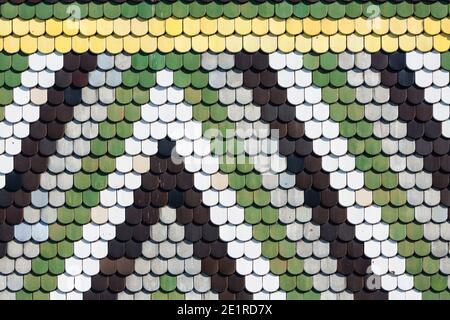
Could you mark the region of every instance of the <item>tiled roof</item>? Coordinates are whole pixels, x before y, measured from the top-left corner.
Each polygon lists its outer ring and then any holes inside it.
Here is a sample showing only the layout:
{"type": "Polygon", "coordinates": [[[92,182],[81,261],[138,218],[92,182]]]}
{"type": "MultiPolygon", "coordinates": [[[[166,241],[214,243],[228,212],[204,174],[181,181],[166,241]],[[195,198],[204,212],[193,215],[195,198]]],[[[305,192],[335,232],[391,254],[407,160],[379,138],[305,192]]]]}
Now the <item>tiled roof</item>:
{"type": "Polygon", "coordinates": [[[444,1],[280,1],[274,2],[208,1],[106,1],[102,2],[0,1],[0,299],[449,299],[450,185],[450,33],[449,4],[444,1]]]}

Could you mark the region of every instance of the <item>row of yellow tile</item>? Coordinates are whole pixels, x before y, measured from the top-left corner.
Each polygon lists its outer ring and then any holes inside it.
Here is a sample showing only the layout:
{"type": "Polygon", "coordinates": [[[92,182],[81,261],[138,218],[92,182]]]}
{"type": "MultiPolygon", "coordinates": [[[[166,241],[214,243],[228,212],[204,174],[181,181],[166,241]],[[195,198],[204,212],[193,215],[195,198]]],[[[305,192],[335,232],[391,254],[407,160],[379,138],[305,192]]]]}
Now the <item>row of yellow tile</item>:
{"type": "Polygon", "coordinates": [[[223,18],[213,19],[205,17],[200,19],[188,18],[182,19],[170,18],[163,20],[156,18],[144,20],[138,18],[130,19],[119,18],[114,20],[103,19],[83,19],[79,21],[49,19],[44,21],[36,19],[24,20],[18,18],[10,20],[0,19],[0,36],[7,36],[13,34],[20,36],[30,34],[36,36],[48,35],[56,37],[62,34],[69,36],[80,34],[86,36],[100,35],[107,36],[114,34],[121,37],[131,34],[137,36],[143,36],[148,34],[154,36],[160,36],[164,35],[177,36],[184,34],[188,36],[195,36],[200,34],[209,35],[219,34],[225,36],[236,34],[244,36],[252,33],[259,36],[268,34],[277,35],[282,35],[286,33],[293,35],[305,34],[311,36],[322,34],[329,35],[340,33],[348,35],[355,33],[362,35],[374,34],[383,35],[391,33],[395,35],[402,35],[408,33],[416,35],[424,33],[429,35],[450,34],[450,19],[446,18],[441,20],[430,18],[421,19],[414,17],[403,19],[398,17],[367,19],[362,17],[354,19],[344,18],[336,20],[328,18],[318,20],[310,18],[300,19],[292,18],[284,19],[274,18],[266,19],[262,18],[246,19],[241,17],[234,19],[223,18]]]}
{"type": "Polygon", "coordinates": [[[222,52],[226,50],[230,52],[238,52],[244,50],[248,52],[255,52],[261,50],[269,53],[279,50],[283,52],[299,51],[304,53],[312,51],[319,53],[323,53],[328,51],[341,52],[348,50],[352,52],[359,52],[364,50],[370,52],[376,52],[382,49],[387,52],[394,52],[400,49],[404,51],[411,51],[417,49],[423,52],[434,50],[441,52],[449,51],[450,45],[450,36],[442,34],[432,36],[424,34],[417,35],[407,34],[399,36],[391,34],[381,36],[372,34],[362,36],[355,33],[350,35],[336,34],[331,36],[321,35],[312,37],[302,34],[295,36],[284,34],[279,36],[269,35],[259,36],[252,34],[244,36],[237,35],[223,36],[217,34],[212,36],[200,35],[190,37],[183,35],[175,37],[165,36],[155,37],[147,35],[139,37],[129,35],[124,37],[110,36],[106,37],[96,36],[86,37],[78,35],[71,37],[61,35],[56,37],[44,36],[37,37],[26,35],[22,37],[8,36],[0,39],[0,51],[4,50],[9,53],[22,52],[29,54],[36,52],[48,53],[56,51],[63,53],[73,51],[81,53],[89,51],[96,53],[109,52],[114,54],[124,51],[131,54],[140,51],[151,53],[157,50],[163,52],[170,52],[175,50],[179,52],[186,52],[192,50],[199,52],[211,51],[216,52],[222,52]]]}

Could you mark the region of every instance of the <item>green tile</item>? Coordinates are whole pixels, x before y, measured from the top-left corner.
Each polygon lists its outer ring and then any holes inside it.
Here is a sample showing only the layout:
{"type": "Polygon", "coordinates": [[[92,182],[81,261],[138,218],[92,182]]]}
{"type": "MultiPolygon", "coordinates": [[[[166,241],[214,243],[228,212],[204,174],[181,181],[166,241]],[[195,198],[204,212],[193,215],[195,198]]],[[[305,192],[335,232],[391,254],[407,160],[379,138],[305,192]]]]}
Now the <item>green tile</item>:
{"type": "Polygon", "coordinates": [[[291,276],[286,274],[284,274],[280,276],[280,288],[284,291],[288,292],[293,290],[296,288],[297,284],[297,280],[295,276],[291,276]]]}
{"type": "Polygon", "coordinates": [[[325,17],[326,17],[328,10],[328,4],[324,4],[323,2],[317,1],[319,2],[312,3],[310,6],[310,14],[313,18],[318,19],[322,19],[325,17]]]}
{"type": "Polygon", "coordinates": [[[274,224],[278,219],[278,211],[276,208],[270,206],[262,208],[262,220],[267,224],[274,224]]]}
{"type": "Polygon", "coordinates": [[[172,15],[177,18],[184,18],[188,16],[189,14],[189,4],[185,3],[181,1],[177,1],[172,4],[172,15]]]}
{"type": "Polygon", "coordinates": [[[270,226],[270,235],[271,239],[276,240],[274,241],[279,241],[283,240],[286,236],[286,227],[287,226],[277,223],[270,226]]]}
{"type": "Polygon", "coordinates": [[[37,275],[42,275],[48,272],[49,265],[47,260],[37,257],[32,260],[31,267],[32,272],[37,275]]]}
{"type": "Polygon", "coordinates": [[[420,274],[422,271],[422,259],[418,257],[413,256],[407,259],[406,260],[406,270],[408,274],[415,275],[420,274]]]}
{"type": "Polygon", "coordinates": [[[270,260],[270,270],[273,274],[277,275],[281,275],[285,273],[286,271],[287,265],[286,260],[278,259],[280,258],[276,258],[272,260],[270,260]]]}
{"type": "Polygon", "coordinates": [[[221,5],[219,5],[215,2],[211,2],[206,4],[206,13],[209,18],[216,19],[219,17],[221,17],[223,14],[223,6],[221,5]]]}
{"type": "Polygon", "coordinates": [[[254,225],[260,223],[261,221],[261,208],[254,206],[250,206],[246,208],[245,209],[245,221],[246,223],[254,225]]]}
{"type": "Polygon", "coordinates": [[[35,5],[35,14],[38,19],[42,20],[46,20],[52,17],[53,15],[53,8],[52,4],[50,4],[43,2],[39,2],[39,3],[35,5]]]}
{"type": "Polygon", "coordinates": [[[59,242],[65,239],[66,236],[65,231],[65,227],[66,226],[55,223],[50,225],[49,226],[49,238],[54,241],[57,242],[59,242]]]}
{"type": "Polygon", "coordinates": [[[297,276],[297,287],[300,291],[305,292],[311,290],[313,285],[313,279],[312,277],[305,274],[300,274],[302,275],[297,276]]]}
{"type": "Polygon", "coordinates": [[[248,19],[251,19],[257,16],[258,12],[258,6],[255,4],[251,2],[244,2],[246,3],[242,4],[240,8],[241,16],[248,19]]]}
{"type": "MultiPolygon", "coordinates": [[[[43,258],[48,259],[54,258],[56,256],[57,252],[57,245],[54,243],[46,242],[39,244],[40,248],[40,254],[43,258]]],[[[50,261],[49,268],[51,268],[51,263],[50,261]]]]}
{"type": "Polygon", "coordinates": [[[68,258],[73,256],[73,243],[72,243],[68,241],[63,241],[57,244],[58,251],[58,255],[62,258],[68,258]]]}
{"type": "Polygon", "coordinates": [[[345,16],[345,14],[346,8],[344,4],[336,1],[329,4],[328,5],[328,11],[327,9],[328,16],[334,19],[339,19],[345,16]]]}
{"type": "Polygon", "coordinates": [[[301,2],[294,5],[293,10],[294,15],[299,18],[304,18],[308,16],[309,14],[310,7],[307,3],[303,2],[301,2]]]}
{"type": "Polygon", "coordinates": [[[64,225],[69,224],[73,222],[75,217],[75,212],[73,209],[66,207],[61,207],[57,209],[57,221],[62,224],[64,225]]]}
{"type": "MultiPolygon", "coordinates": [[[[329,52],[322,54],[319,59],[321,68],[328,71],[335,70],[338,64],[338,62],[337,55],[333,53],[329,52]]],[[[321,3],[319,2],[318,2],[319,4],[321,3]]]]}
{"type": "Polygon", "coordinates": [[[431,276],[431,288],[435,291],[439,292],[447,290],[448,282],[448,277],[449,276],[438,273],[431,276]]]}
{"type": "Polygon", "coordinates": [[[46,275],[41,276],[41,289],[44,291],[48,292],[55,291],[57,288],[57,277],[48,274],[44,274],[46,275]]]}
{"type": "Polygon", "coordinates": [[[271,259],[277,256],[278,256],[278,242],[267,240],[268,241],[264,241],[261,246],[262,252],[262,256],[267,257],[265,258],[271,259]]]}
{"type": "MultiPolygon", "coordinates": [[[[55,257],[49,261],[49,272],[54,275],[59,275],[64,273],[65,271],[65,265],[64,260],[58,257],[55,257]]],[[[55,256],[56,254],[56,244],[55,246],[55,256]]]]}
{"type": "Polygon", "coordinates": [[[301,274],[303,271],[304,261],[296,257],[295,257],[288,260],[288,265],[287,270],[290,274],[295,275],[301,274]]]}
{"type": "Polygon", "coordinates": [[[279,244],[279,254],[284,258],[288,259],[294,257],[296,253],[296,243],[288,240],[281,240],[279,244]]]}
{"type": "Polygon", "coordinates": [[[270,232],[269,226],[262,223],[261,223],[253,226],[253,238],[257,241],[266,241],[269,237],[269,230],[270,232]]]}
{"type": "Polygon", "coordinates": [[[260,17],[264,18],[268,18],[272,17],[275,13],[275,8],[273,3],[267,2],[262,2],[258,7],[258,13],[260,17]]]}
{"type": "Polygon", "coordinates": [[[398,254],[403,257],[409,257],[413,256],[414,252],[414,243],[407,240],[405,240],[400,242],[399,242],[397,246],[398,248],[398,254]]]}
{"type": "Polygon", "coordinates": [[[285,19],[289,17],[293,14],[293,5],[285,1],[278,3],[275,4],[275,15],[282,19],[285,19]]]}
{"type": "Polygon", "coordinates": [[[238,17],[240,14],[240,6],[237,4],[231,1],[229,2],[224,4],[224,10],[223,8],[224,14],[225,16],[231,19],[234,18],[238,17]]]}
{"type": "Polygon", "coordinates": [[[117,19],[121,14],[121,8],[120,4],[110,3],[112,2],[107,2],[103,4],[103,13],[106,18],[111,19],[117,19]]]}
{"type": "Polygon", "coordinates": [[[161,2],[156,3],[155,13],[157,17],[161,19],[165,19],[169,18],[172,14],[172,6],[170,3],[166,3],[161,1],[161,2]]]}
{"type": "Polygon", "coordinates": [[[417,290],[422,291],[428,290],[429,289],[431,284],[430,281],[430,277],[422,274],[419,274],[414,277],[414,286],[417,290]]]}
{"type": "Polygon", "coordinates": [[[74,242],[82,239],[83,235],[83,229],[81,225],[73,224],[71,224],[66,226],[66,236],[69,240],[74,242]]]}
{"type": "Polygon", "coordinates": [[[394,223],[389,226],[389,234],[391,239],[397,241],[401,241],[405,239],[407,230],[406,225],[401,223],[394,223]]]}
{"type": "Polygon", "coordinates": [[[175,290],[176,288],[177,281],[175,280],[178,279],[174,276],[168,275],[169,274],[165,274],[160,277],[160,287],[162,291],[169,292],[175,290]]]}
{"type": "Polygon", "coordinates": [[[206,6],[198,2],[195,1],[189,4],[190,15],[194,18],[198,18],[203,17],[206,13],[206,6]]]}
{"type": "Polygon", "coordinates": [[[25,289],[30,292],[32,292],[37,291],[40,287],[40,277],[38,276],[36,276],[30,273],[23,275],[23,283],[24,289],[25,289]]]}

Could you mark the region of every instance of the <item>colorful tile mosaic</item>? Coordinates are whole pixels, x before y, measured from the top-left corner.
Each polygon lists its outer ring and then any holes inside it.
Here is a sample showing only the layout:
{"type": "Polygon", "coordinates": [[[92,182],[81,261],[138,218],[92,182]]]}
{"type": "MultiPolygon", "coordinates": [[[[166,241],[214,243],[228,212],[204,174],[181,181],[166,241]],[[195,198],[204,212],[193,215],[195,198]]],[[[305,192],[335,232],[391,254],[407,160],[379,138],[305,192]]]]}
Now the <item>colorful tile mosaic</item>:
{"type": "Polygon", "coordinates": [[[384,299],[450,299],[450,76],[450,4],[446,1],[364,1],[360,0],[256,1],[128,1],[72,2],[71,1],[0,1],[0,299],[384,299]]]}

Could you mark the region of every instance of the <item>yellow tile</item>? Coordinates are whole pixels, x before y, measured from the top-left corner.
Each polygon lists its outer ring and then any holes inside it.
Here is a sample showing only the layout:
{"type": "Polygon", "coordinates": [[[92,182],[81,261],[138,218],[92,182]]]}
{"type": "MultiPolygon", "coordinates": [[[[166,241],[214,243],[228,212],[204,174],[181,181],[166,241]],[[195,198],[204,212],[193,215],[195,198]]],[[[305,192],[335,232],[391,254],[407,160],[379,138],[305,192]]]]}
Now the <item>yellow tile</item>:
{"type": "Polygon", "coordinates": [[[4,50],[8,53],[15,53],[19,51],[20,49],[20,41],[19,37],[11,35],[6,37],[5,37],[3,41],[4,41],[3,46],[4,44],[4,50]]]}
{"type": "Polygon", "coordinates": [[[203,35],[203,33],[191,38],[192,44],[192,49],[196,52],[204,52],[208,50],[208,36],[203,35]]]}
{"type": "Polygon", "coordinates": [[[448,35],[442,34],[440,34],[433,37],[434,38],[433,41],[435,50],[439,51],[440,52],[445,52],[449,50],[450,44],[450,38],[448,35]]]}
{"type": "Polygon", "coordinates": [[[96,20],[97,22],[97,33],[102,36],[108,36],[112,34],[114,26],[113,25],[113,21],[108,19],[101,18],[96,20]]]}
{"type": "Polygon", "coordinates": [[[230,19],[222,17],[221,16],[218,20],[218,32],[222,35],[226,36],[230,35],[234,33],[234,19],[230,19]]]}
{"type": "Polygon", "coordinates": [[[165,21],[161,19],[155,18],[151,18],[153,19],[149,19],[148,29],[151,35],[156,36],[160,36],[164,34],[165,32],[165,21]]]}
{"type": "Polygon", "coordinates": [[[176,51],[179,52],[183,52],[181,53],[188,52],[191,48],[191,37],[189,37],[185,35],[180,35],[175,38],[175,41],[174,46],[176,51]]]}
{"type": "Polygon", "coordinates": [[[130,32],[130,28],[131,24],[129,19],[117,18],[119,19],[115,19],[113,25],[114,34],[118,36],[123,37],[129,34],[130,32]]]}
{"type": "Polygon", "coordinates": [[[100,54],[105,52],[106,50],[106,38],[102,36],[91,36],[89,39],[89,47],[91,52],[95,54],[100,54]]]}
{"type": "Polygon", "coordinates": [[[390,34],[385,34],[387,35],[383,35],[381,40],[382,42],[382,46],[383,50],[390,53],[398,50],[398,37],[394,35],[390,34]]]}
{"type": "Polygon", "coordinates": [[[260,40],[260,46],[262,51],[267,53],[271,53],[277,50],[279,43],[278,37],[274,35],[270,34],[266,34],[268,35],[263,35],[260,40]]]}
{"type": "Polygon", "coordinates": [[[96,34],[97,32],[97,23],[96,19],[92,19],[88,18],[87,19],[83,19],[80,23],[80,33],[85,36],[92,36],[96,34]]]}
{"type": "Polygon", "coordinates": [[[52,53],[55,49],[55,40],[54,38],[47,35],[43,35],[38,38],[38,48],[39,52],[46,54],[52,53]]]}
{"type": "Polygon", "coordinates": [[[364,47],[367,52],[374,53],[380,51],[381,47],[381,38],[379,35],[373,34],[369,34],[364,37],[364,47]]]}
{"type": "Polygon", "coordinates": [[[355,30],[358,34],[362,35],[366,35],[372,32],[372,23],[374,19],[370,19],[359,17],[360,18],[356,18],[354,22],[355,30]]]}
{"type": "Polygon", "coordinates": [[[61,35],[62,31],[63,31],[62,26],[62,21],[52,18],[47,20],[46,21],[46,32],[48,35],[56,37],[57,36],[61,35]]]}
{"type": "Polygon", "coordinates": [[[296,36],[295,41],[295,46],[296,50],[302,53],[306,53],[310,51],[311,49],[312,42],[310,37],[304,34],[299,34],[301,35],[296,36]]]}
{"type": "Polygon", "coordinates": [[[347,38],[347,49],[352,52],[359,52],[363,51],[364,47],[364,37],[354,33],[355,34],[348,35],[347,38]]]}
{"type": "Polygon", "coordinates": [[[174,50],[174,39],[173,37],[165,36],[160,36],[162,37],[158,37],[158,49],[162,52],[166,53],[170,52],[174,50]]]}
{"type": "Polygon", "coordinates": [[[18,36],[23,36],[29,33],[29,20],[25,20],[18,18],[14,18],[16,19],[12,19],[13,23],[13,33],[18,36]]]}
{"type": "Polygon", "coordinates": [[[317,53],[323,53],[329,50],[329,36],[323,35],[322,34],[312,37],[312,50],[317,53]]]}
{"type": "Polygon", "coordinates": [[[390,31],[392,34],[399,35],[405,34],[407,30],[407,20],[402,18],[394,17],[393,16],[390,20],[390,31]]]}
{"type": "Polygon", "coordinates": [[[5,36],[10,35],[12,31],[12,21],[10,20],[6,20],[2,18],[0,18],[0,36],[4,37],[5,36]]]}
{"type": "Polygon", "coordinates": [[[55,50],[61,53],[65,53],[69,52],[72,48],[72,43],[71,38],[65,35],[60,35],[55,38],[55,50]]]}
{"type": "Polygon", "coordinates": [[[187,18],[183,19],[183,32],[188,35],[190,36],[194,36],[199,34],[200,32],[200,21],[199,19],[195,19],[191,17],[185,17],[187,18]]]}
{"type": "Polygon", "coordinates": [[[165,21],[166,25],[166,33],[171,36],[175,36],[180,35],[183,31],[183,21],[182,19],[178,19],[173,17],[170,17],[165,21]]]}
{"type": "Polygon", "coordinates": [[[286,31],[291,34],[293,35],[297,35],[301,33],[303,29],[302,22],[300,19],[292,18],[288,18],[286,22],[286,31]]]}
{"type": "Polygon", "coordinates": [[[3,44],[3,38],[0,38],[0,51],[4,49],[3,44]]]}
{"type": "Polygon", "coordinates": [[[252,32],[255,34],[260,36],[263,35],[267,34],[269,29],[269,24],[267,19],[257,17],[253,19],[252,20],[252,32]]]}
{"type": "Polygon", "coordinates": [[[275,35],[281,35],[285,33],[286,29],[286,19],[281,19],[277,17],[275,17],[269,19],[269,27],[270,33],[271,33],[275,35]]]}
{"type": "Polygon", "coordinates": [[[378,17],[372,20],[372,29],[375,34],[382,35],[389,33],[390,21],[389,19],[382,17],[378,17]]]}
{"type": "Polygon", "coordinates": [[[35,36],[40,36],[45,34],[45,21],[37,19],[32,19],[31,21],[30,19],[29,29],[31,34],[35,36]]]}
{"type": "Polygon", "coordinates": [[[81,35],[77,35],[73,37],[72,38],[72,50],[76,52],[77,53],[83,53],[88,51],[89,49],[89,38],[81,35]]]}
{"type": "Polygon", "coordinates": [[[306,34],[311,36],[318,35],[320,32],[320,28],[321,24],[320,20],[317,20],[313,18],[309,17],[308,17],[304,19],[303,20],[303,30],[306,34]]]}
{"type": "Polygon", "coordinates": [[[441,25],[439,20],[434,19],[430,17],[428,17],[424,19],[424,29],[427,34],[431,35],[435,35],[439,33],[440,33],[440,31],[441,25]]]}
{"type": "Polygon", "coordinates": [[[416,46],[416,39],[414,35],[409,34],[406,34],[399,36],[399,48],[404,51],[407,52],[414,50],[416,46]]]}
{"type": "Polygon", "coordinates": [[[243,37],[243,48],[248,52],[255,52],[259,50],[260,48],[260,38],[251,34],[250,34],[243,37]]]}
{"type": "Polygon", "coordinates": [[[337,20],[329,18],[325,18],[321,20],[321,29],[323,34],[328,35],[333,35],[337,33],[338,29],[338,24],[337,20]]]}
{"type": "Polygon", "coordinates": [[[63,20],[62,24],[63,28],[63,33],[68,36],[73,36],[77,34],[78,34],[79,30],[80,22],[76,20],[70,19],[65,19],[67,20],[63,20]]]}
{"type": "Polygon", "coordinates": [[[416,48],[421,51],[423,52],[427,52],[432,50],[433,46],[433,38],[430,36],[425,34],[421,34],[416,36],[416,48]]]}
{"type": "Polygon", "coordinates": [[[330,43],[330,48],[333,52],[338,53],[344,52],[346,49],[346,35],[340,34],[342,33],[338,33],[330,37],[329,41],[330,43]]]}
{"type": "Polygon", "coordinates": [[[216,33],[217,31],[217,21],[216,19],[212,19],[208,17],[202,17],[200,20],[200,27],[201,33],[205,34],[206,35],[212,35],[216,33]]]}
{"type": "Polygon", "coordinates": [[[246,35],[251,33],[252,31],[252,20],[246,19],[241,17],[237,17],[236,19],[235,17],[235,30],[238,34],[242,35],[246,35]]]}
{"type": "Polygon", "coordinates": [[[215,34],[211,36],[209,36],[208,41],[209,49],[212,51],[217,53],[222,52],[225,50],[225,37],[219,34],[215,34]]]}
{"type": "MultiPolygon", "coordinates": [[[[283,34],[283,35],[278,36],[278,49],[283,52],[288,53],[294,51],[295,47],[295,37],[291,35],[287,34],[283,34]]],[[[275,51],[274,49],[272,52],[275,51]]]]}
{"type": "Polygon", "coordinates": [[[136,36],[143,36],[147,34],[148,32],[148,24],[147,20],[145,20],[138,18],[134,18],[132,19],[131,20],[131,33],[136,36]]]}
{"type": "Polygon", "coordinates": [[[20,48],[23,53],[28,54],[32,54],[36,52],[38,47],[38,45],[37,38],[33,36],[29,35],[27,35],[20,38],[20,48]]]}
{"type": "Polygon", "coordinates": [[[407,20],[407,26],[408,32],[415,35],[420,34],[423,32],[423,20],[415,17],[409,17],[407,20]]]}
{"type": "Polygon", "coordinates": [[[109,53],[113,54],[117,54],[123,51],[123,38],[115,36],[116,35],[109,35],[111,36],[106,37],[106,49],[109,53]]]}
{"type": "Polygon", "coordinates": [[[124,51],[130,54],[134,54],[140,51],[140,38],[133,35],[128,35],[123,38],[123,45],[124,51]]]}
{"type": "Polygon", "coordinates": [[[239,35],[234,34],[227,37],[226,38],[226,44],[227,50],[233,53],[236,53],[242,51],[242,37],[239,35]]]}
{"type": "Polygon", "coordinates": [[[157,49],[157,38],[153,37],[149,35],[146,35],[140,38],[140,47],[143,52],[147,53],[151,53],[156,51],[157,49]]]}
{"type": "Polygon", "coordinates": [[[441,28],[442,32],[447,33],[445,34],[450,34],[450,19],[445,19],[441,20],[441,28]]]}
{"type": "Polygon", "coordinates": [[[340,32],[341,33],[346,35],[351,34],[354,32],[355,28],[354,24],[354,20],[345,17],[338,20],[338,28],[340,32]]]}

